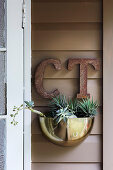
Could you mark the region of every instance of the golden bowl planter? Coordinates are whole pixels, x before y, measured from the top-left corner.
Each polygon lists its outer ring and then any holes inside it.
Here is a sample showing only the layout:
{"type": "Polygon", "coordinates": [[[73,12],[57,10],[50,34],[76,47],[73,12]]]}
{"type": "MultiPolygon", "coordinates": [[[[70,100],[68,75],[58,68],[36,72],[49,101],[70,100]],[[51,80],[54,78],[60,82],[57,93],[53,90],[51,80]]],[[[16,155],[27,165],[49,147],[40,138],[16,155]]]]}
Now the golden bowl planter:
{"type": "Polygon", "coordinates": [[[40,117],[39,120],[41,129],[44,134],[49,140],[55,144],[63,146],[72,146],[78,144],[84,140],[90,133],[93,126],[94,120],[94,118],[89,118],[91,117],[85,118],[68,118],[66,123],[62,120],[56,127],[52,118],[48,118],[40,117]]]}

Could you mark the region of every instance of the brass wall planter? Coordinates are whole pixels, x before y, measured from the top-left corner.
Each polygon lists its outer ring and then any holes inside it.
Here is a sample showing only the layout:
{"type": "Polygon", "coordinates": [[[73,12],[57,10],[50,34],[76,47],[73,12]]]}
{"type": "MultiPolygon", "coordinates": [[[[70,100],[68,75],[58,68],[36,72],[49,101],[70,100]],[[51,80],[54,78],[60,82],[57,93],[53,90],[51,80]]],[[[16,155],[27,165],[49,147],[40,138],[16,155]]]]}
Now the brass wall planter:
{"type": "Polygon", "coordinates": [[[56,127],[52,118],[48,118],[40,117],[39,120],[41,129],[44,134],[52,143],[63,146],[71,146],[76,145],[83,141],[90,133],[93,126],[94,120],[94,118],[89,118],[91,117],[85,118],[68,118],[66,123],[62,120],[56,127]]]}

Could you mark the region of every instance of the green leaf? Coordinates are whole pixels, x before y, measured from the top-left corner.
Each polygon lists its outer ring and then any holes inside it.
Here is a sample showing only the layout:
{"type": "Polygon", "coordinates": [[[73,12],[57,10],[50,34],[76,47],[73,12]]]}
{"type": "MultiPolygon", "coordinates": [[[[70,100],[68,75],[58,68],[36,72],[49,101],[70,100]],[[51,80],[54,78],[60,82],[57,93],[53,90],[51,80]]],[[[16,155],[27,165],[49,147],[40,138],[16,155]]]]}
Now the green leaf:
{"type": "Polygon", "coordinates": [[[9,115],[12,117],[15,115],[11,114],[9,115]]]}
{"type": "Polygon", "coordinates": [[[34,102],[32,101],[24,101],[27,106],[30,107],[34,107],[34,102]]]}

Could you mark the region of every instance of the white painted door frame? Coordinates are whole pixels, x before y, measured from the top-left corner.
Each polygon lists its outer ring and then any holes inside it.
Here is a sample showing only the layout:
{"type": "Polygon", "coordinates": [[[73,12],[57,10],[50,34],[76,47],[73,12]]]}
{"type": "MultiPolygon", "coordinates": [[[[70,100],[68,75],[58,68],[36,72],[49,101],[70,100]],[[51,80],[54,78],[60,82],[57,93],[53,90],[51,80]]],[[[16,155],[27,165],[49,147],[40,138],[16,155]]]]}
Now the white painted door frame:
{"type": "Polygon", "coordinates": [[[22,8],[23,0],[7,0],[7,170],[31,170],[31,113],[27,111],[21,112],[17,117],[18,122],[19,122],[17,126],[13,126],[10,124],[11,120],[10,115],[12,111],[12,109],[14,105],[18,106],[22,104],[24,100],[31,100],[31,25],[31,5],[30,0],[26,0],[25,5],[26,3],[26,24],[24,30],[22,28],[22,8]]]}
{"type": "MultiPolygon", "coordinates": [[[[24,0],[25,6],[25,23],[23,31],[24,38],[24,58],[23,62],[24,66],[24,97],[24,101],[29,100],[30,102],[31,98],[31,0],[24,0]]],[[[27,110],[25,110],[24,113],[24,170],[31,170],[31,112],[27,110]]]]}

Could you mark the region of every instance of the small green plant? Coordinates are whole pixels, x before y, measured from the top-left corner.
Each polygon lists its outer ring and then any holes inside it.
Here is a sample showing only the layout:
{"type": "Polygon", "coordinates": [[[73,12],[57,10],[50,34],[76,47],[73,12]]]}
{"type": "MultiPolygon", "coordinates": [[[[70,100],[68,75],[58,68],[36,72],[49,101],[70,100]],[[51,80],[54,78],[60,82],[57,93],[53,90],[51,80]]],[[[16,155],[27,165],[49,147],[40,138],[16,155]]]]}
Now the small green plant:
{"type": "Polygon", "coordinates": [[[18,121],[15,120],[16,116],[18,115],[21,110],[26,109],[30,110],[31,112],[35,113],[40,116],[43,117],[45,117],[45,115],[39,111],[34,109],[33,110],[34,104],[34,102],[32,101],[25,101],[24,104],[25,102],[25,107],[23,104],[20,106],[19,107],[15,106],[14,106],[13,110],[13,114],[10,114],[10,116],[11,116],[13,120],[12,119],[11,124],[16,125],[18,124],[18,121]]]}
{"type": "Polygon", "coordinates": [[[60,95],[60,96],[53,98],[53,99],[50,104],[51,111],[50,113],[52,118],[54,119],[55,123],[56,124],[57,124],[62,120],[64,120],[66,122],[69,117],[71,118],[74,117],[72,118],[76,117],[75,111],[77,108],[77,100],[72,101],[71,99],[69,100],[68,98],[68,101],[64,95],[60,95]]]}
{"type": "Polygon", "coordinates": [[[26,109],[30,110],[30,111],[35,113],[42,117],[48,117],[53,118],[56,125],[61,121],[64,120],[66,122],[68,118],[72,118],[89,117],[93,117],[97,114],[97,110],[98,106],[97,101],[94,102],[92,97],[92,100],[91,100],[88,98],[80,100],[76,99],[72,100],[73,99],[67,99],[64,95],[60,95],[52,99],[49,106],[50,108],[50,112],[47,114],[41,113],[40,111],[33,109],[34,107],[34,102],[32,101],[25,101],[25,107],[22,103],[22,105],[18,107],[14,106],[13,111],[14,113],[10,115],[13,119],[11,122],[11,124],[16,125],[19,123],[15,120],[15,118],[21,110],[26,109]]]}
{"type": "Polygon", "coordinates": [[[91,101],[88,97],[87,99],[81,99],[83,100],[78,102],[79,113],[84,117],[94,117],[97,113],[98,104],[96,100],[94,103],[93,99],[93,97],[91,101]]]}

